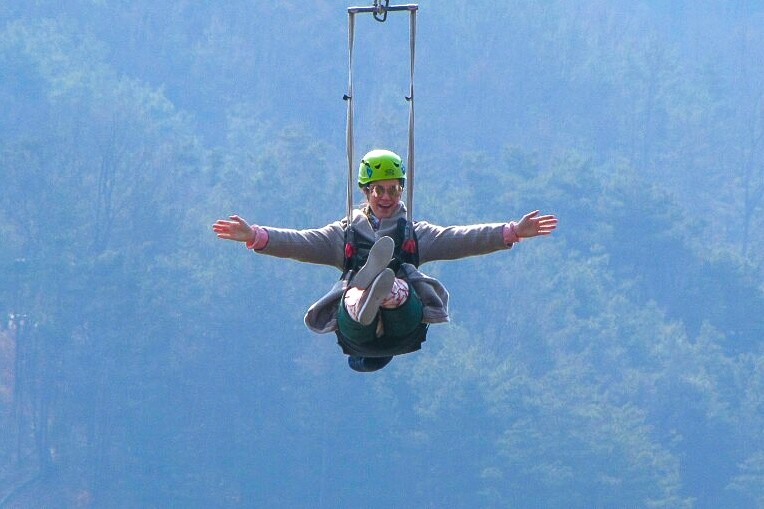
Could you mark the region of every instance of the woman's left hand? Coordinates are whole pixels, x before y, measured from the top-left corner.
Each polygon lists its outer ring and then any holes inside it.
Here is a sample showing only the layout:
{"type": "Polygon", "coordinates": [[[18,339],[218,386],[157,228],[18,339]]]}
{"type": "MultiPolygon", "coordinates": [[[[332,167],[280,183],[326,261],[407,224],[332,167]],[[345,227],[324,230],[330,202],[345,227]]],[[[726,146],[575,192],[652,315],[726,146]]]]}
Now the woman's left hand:
{"type": "Polygon", "coordinates": [[[558,220],[554,215],[547,215],[539,216],[540,211],[536,210],[523,216],[521,220],[515,225],[515,232],[519,238],[526,238],[544,235],[549,235],[556,228],[558,220]]]}

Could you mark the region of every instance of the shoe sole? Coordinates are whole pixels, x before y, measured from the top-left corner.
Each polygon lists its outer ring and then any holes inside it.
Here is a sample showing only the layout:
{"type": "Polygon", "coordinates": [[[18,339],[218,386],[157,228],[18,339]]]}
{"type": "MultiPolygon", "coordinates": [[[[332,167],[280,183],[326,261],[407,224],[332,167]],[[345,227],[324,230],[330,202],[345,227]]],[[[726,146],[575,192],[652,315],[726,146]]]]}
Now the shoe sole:
{"type": "Polygon", "coordinates": [[[364,290],[368,288],[379,274],[388,266],[393,256],[395,244],[392,238],[386,236],[377,240],[370,250],[366,263],[357,273],[350,282],[350,287],[355,287],[364,290]]]}
{"type": "Polygon", "coordinates": [[[395,274],[391,269],[385,268],[377,277],[373,282],[371,286],[367,291],[366,299],[359,312],[358,320],[361,325],[368,326],[373,322],[379,310],[380,304],[391,292],[395,279],[395,274]]]}

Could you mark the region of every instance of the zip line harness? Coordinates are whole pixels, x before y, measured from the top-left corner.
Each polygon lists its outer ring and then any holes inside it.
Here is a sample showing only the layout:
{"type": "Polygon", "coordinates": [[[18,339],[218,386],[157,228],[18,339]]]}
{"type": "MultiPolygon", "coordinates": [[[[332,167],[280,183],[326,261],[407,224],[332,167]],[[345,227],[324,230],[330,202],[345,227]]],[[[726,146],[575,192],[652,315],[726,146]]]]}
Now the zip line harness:
{"type": "MultiPolygon", "coordinates": [[[[407,213],[405,219],[400,217],[396,233],[394,256],[391,265],[397,273],[401,263],[410,263],[418,268],[419,262],[418,249],[413,220],[414,156],[414,72],[417,4],[389,5],[389,0],[374,0],[374,5],[369,7],[348,7],[349,29],[348,91],[343,98],[347,103],[347,118],[346,135],[348,170],[347,189],[347,226],[345,230],[345,258],[343,278],[351,278],[365,260],[372,245],[364,239],[357,240],[352,222],[355,159],[354,155],[353,110],[353,77],[352,73],[355,20],[356,13],[372,13],[375,19],[380,22],[386,21],[388,12],[401,11],[410,11],[410,75],[409,94],[405,98],[409,105],[408,137],[406,203],[407,213]]],[[[429,324],[421,323],[410,333],[391,344],[365,345],[361,347],[352,343],[337,328],[336,335],[344,353],[354,358],[380,358],[383,362],[372,370],[383,368],[394,355],[400,355],[418,350],[426,339],[429,324]]]]}
{"type": "Polygon", "coordinates": [[[414,75],[417,4],[389,5],[389,0],[374,0],[374,5],[366,7],[348,7],[348,91],[343,97],[347,104],[346,143],[347,147],[348,174],[347,185],[347,221],[345,255],[345,270],[349,269],[358,250],[356,246],[354,231],[351,227],[352,221],[354,182],[353,176],[355,163],[353,121],[354,117],[353,102],[353,58],[355,23],[355,15],[359,13],[372,13],[375,19],[380,22],[386,21],[388,12],[406,11],[410,13],[409,33],[410,51],[410,75],[409,94],[405,98],[409,105],[408,138],[406,202],[407,215],[402,240],[402,251],[414,258],[418,258],[417,246],[414,234],[413,223],[414,158],[414,75]]]}

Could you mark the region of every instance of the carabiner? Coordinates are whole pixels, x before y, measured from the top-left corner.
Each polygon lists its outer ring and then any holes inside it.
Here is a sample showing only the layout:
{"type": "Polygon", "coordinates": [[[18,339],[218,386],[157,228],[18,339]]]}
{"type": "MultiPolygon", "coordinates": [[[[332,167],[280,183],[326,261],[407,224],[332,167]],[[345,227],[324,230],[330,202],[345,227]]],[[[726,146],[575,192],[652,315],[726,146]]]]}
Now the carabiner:
{"type": "Polygon", "coordinates": [[[387,17],[387,10],[389,6],[389,0],[384,0],[384,6],[381,5],[380,0],[374,0],[374,11],[373,13],[374,19],[380,22],[385,22],[387,17]]]}

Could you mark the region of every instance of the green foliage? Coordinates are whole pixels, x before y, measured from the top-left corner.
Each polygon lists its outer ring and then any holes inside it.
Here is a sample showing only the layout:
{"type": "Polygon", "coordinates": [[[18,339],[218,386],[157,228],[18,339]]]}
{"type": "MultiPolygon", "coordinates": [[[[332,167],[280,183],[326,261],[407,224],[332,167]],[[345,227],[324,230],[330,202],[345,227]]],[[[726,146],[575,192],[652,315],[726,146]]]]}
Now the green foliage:
{"type": "MultiPolygon", "coordinates": [[[[332,336],[316,337],[303,328],[302,313],[337,279],[338,271],[260,256],[213,237],[211,222],[235,212],[258,224],[297,228],[319,227],[345,214],[344,108],[346,17],[334,4],[230,2],[206,5],[43,1],[0,11],[0,278],[0,312],[3,317],[3,366],[16,364],[14,393],[0,402],[3,437],[0,493],[21,505],[78,505],[249,507],[620,507],[761,506],[764,291],[761,284],[761,215],[760,28],[758,7],[702,6],[684,11],[681,6],[509,2],[422,6],[418,55],[416,217],[442,224],[507,221],[536,208],[557,214],[562,223],[552,238],[525,240],[506,253],[422,267],[445,282],[451,293],[452,324],[433,327],[423,349],[368,377],[348,371],[332,336]],[[46,474],[21,490],[26,472],[46,474]]],[[[406,30],[403,20],[380,26],[366,18],[358,28],[358,152],[375,145],[405,146],[406,40],[382,37],[406,30]]]]}

